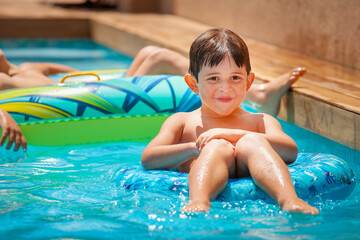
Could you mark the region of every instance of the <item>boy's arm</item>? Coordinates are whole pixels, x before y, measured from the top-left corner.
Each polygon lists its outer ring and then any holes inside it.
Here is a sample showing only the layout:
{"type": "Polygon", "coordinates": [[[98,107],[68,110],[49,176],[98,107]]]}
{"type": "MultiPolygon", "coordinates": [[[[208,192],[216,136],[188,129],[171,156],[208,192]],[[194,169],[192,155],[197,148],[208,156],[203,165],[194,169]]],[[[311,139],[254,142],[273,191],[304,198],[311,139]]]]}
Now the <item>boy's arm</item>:
{"type": "Polygon", "coordinates": [[[141,162],[144,168],[149,169],[170,169],[186,161],[199,155],[199,151],[196,146],[195,142],[183,143],[179,143],[183,131],[184,125],[184,117],[185,113],[176,113],[168,118],[164,123],[159,133],[148,145],[145,149],[142,156],[141,162]]]}
{"type": "Polygon", "coordinates": [[[297,146],[294,140],[283,131],[281,126],[279,122],[273,117],[267,114],[263,114],[263,120],[258,126],[259,132],[263,133],[265,137],[269,142],[276,152],[281,156],[285,163],[291,163],[295,161],[297,156],[298,150],[297,146]]]}
{"type": "MultiPolygon", "coordinates": [[[[258,114],[256,115],[261,118],[258,121],[258,133],[263,135],[268,141],[277,153],[281,156],[285,163],[291,163],[295,161],[297,156],[297,147],[295,141],[290,137],[284,133],[280,124],[276,119],[269,115],[265,114],[258,114]]],[[[238,129],[229,129],[215,128],[201,134],[197,140],[197,145],[201,149],[210,141],[213,139],[224,139],[235,144],[239,139],[247,134],[255,132],[238,129]]]]}

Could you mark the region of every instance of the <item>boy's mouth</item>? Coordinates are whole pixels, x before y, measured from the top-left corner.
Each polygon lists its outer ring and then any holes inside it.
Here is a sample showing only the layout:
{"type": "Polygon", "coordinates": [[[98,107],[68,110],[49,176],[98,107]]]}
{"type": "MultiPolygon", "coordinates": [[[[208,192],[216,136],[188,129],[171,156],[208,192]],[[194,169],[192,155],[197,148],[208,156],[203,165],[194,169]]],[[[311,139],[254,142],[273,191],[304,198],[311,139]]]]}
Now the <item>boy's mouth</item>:
{"type": "Polygon", "coordinates": [[[218,101],[226,103],[232,101],[232,97],[218,97],[217,99],[218,101]]]}

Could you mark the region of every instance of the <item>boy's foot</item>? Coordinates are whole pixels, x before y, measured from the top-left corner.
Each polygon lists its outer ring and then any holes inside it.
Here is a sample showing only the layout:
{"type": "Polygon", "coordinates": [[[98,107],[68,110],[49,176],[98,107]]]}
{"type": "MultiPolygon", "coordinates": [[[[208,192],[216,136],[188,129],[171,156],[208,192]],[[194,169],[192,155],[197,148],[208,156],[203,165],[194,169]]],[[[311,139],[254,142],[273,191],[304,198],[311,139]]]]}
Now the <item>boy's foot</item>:
{"type": "Polygon", "coordinates": [[[267,113],[271,115],[276,116],[279,110],[280,105],[280,101],[285,92],[289,89],[294,82],[295,82],[302,76],[306,73],[306,69],[299,67],[287,73],[282,75],[276,79],[267,83],[259,84],[259,86],[254,94],[255,98],[250,100],[260,105],[257,111],[267,113]]]}
{"type": "Polygon", "coordinates": [[[211,204],[210,202],[206,201],[205,202],[199,201],[190,201],[185,207],[181,209],[181,211],[188,212],[205,212],[209,211],[211,204]]]}
{"type": "Polygon", "coordinates": [[[288,199],[281,203],[279,203],[280,206],[282,210],[289,212],[296,212],[313,215],[317,215],[319,214],[319,210],[317,208],[313,207],[307,203],[303,200],[299,198],[294,198],[296,199],[288,199]]]}

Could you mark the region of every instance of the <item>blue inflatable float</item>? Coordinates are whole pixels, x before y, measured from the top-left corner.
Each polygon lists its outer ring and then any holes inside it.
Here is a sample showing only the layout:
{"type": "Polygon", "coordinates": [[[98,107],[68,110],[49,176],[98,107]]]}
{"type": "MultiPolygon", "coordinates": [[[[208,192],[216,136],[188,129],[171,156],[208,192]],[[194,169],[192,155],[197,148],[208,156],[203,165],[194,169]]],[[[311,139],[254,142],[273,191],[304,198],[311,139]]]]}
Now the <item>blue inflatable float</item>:
{"type": "MultiPolygon", "coordinates": [[[[300,153],[296,161],[292,164],[288,166],[295,189],[299,197],[306,199],[312,198],[318,196],[328,199],[342,199],[348,196],[353,190],[355,186],[354,173],[346,162],[340,158],[333,155],[316,153],[312,154],[304,153],[300,153]]],[[[143,190],[152,191],[162,191],[166,190],[180,194],[188,195],[187,174],[173,171],[153,170],[146,170],[140,165],[133,165],[122,168],[116,175],[116,182],[119,187],[126,189],[139,191],[143,190]]],[[[252,178],[248,177],[240,179],[230,179],[226,188],[217,198],[218,201],[238,201],[248,199],[263,199],[267,201],[271,201],[269,196],[254,184],[252,178]]]]}

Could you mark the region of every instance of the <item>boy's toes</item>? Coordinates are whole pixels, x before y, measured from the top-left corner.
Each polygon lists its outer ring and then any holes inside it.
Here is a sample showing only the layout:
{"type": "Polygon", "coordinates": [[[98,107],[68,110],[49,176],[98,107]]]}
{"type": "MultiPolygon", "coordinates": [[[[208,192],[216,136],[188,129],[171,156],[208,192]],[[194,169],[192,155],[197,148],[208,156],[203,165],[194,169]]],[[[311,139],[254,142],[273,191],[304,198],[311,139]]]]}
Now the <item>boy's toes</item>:
{"type": "Polygon", "coordinates": [[[313,207],[310,208],[308,213],[312,215],[318,215],[319,214],[319,210],[317,208],[313,207]]]}
{"type": "Polygon", "coordinates": [[[282,210],[289,212],[298,213],[296,212],[301,213],[313,215],[317,215],[319,214],[319,210],[316,208],[310,205],[301,199],[299,198],[294,198],[296,199],[291,199],[284,202],[281,205],[282,210]]]}
{"type": "Polygon", "coordinates": [[[206,202],[198,201],[190,201],[185,207],[181,209],[181,211],[188,212],[205,212],[209,211],[209,209],[211,205],[211,203],[207,201],[206,202]]]}

